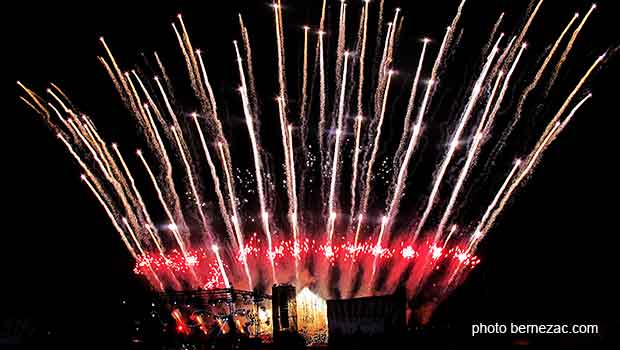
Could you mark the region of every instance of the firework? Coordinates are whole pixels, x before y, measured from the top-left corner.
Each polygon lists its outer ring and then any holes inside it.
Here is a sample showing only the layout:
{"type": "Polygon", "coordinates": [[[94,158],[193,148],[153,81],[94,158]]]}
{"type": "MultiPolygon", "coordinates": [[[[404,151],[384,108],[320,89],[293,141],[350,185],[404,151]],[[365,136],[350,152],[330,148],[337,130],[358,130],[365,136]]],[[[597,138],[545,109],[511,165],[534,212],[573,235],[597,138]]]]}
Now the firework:
{"type": "MultiPolygon", "coordinates": [[[[399,106],[395,96],[400,94],[395,64],[399,41],[405,13],[397,8],[390,23],[383,25],[384,1],[375,9],[368,0],[359,6],[342,1],[337,10],[338,25],[331,28],[324,0],[317,32],[303,26],[303,50],[298,79],[290,72],[295,65],[287,51],[286,12],[280,0],[273,4],[275,38],[271,36],[274,65],[269,74],[277,85],[277,91],[257,91],[254,74],[253,55],[248,29],[239,13],[241,42],[233,41],[239,98],[223,101],[210,82],[202,51],[195,48],[182,16],[178,16],[172,26],[197,104],[183,107],[176,102],[173,83],[158,54],[154,52],[159,76],[151,76],[136,68],[124,72],[104,38],[99,39],[105,55],[98,58],[124,104],[139,126],[144,148],[135,153],[146,175],[134,171],[116,143],[110,145],[102,138],[92,119],[80,112],[57,85],[51,84],[45,99],[18,81],[24,103],[40,115],[79,165],[87,188],[92,192],[135,261],[135,273],[146,277],[156,289],[266,287],[272,283],[289,282],[297,285],[301,317],[318,317],[306,323],[309,333],[324,327],[324,298],[392,293],[403,285],[411,298],[419,294],[441,301],[479,262],[476,246],[489,233],[504,208],[536,166],[546,151],[592,94],[583,93],[585,83],[606,58],[604,54],[595,59],[554,114],[541,107],[533,117],[549,122],[525,156],[507,167],[498,158],[517,122],[526,115],[525,102],[540,84],[577,19],[577,14],[567,23],[524,88],[512,76],[537,53],[525,53],[528,31],[544,2],[539,0],[510,40],[502,32],[504,12],[497,19],[478,59],[480,65],[465,84],[457,115],[452,116],[447,143],[436,164],[428,194],[416,209],[420,214],[400,213],[412,167],[426,130],[435,129],[433,95],[442,88],[441,75],[449,69],[446,60],[456,48],[455,40],[466,5],[462,0],[438,47],[430,38],[423,38],[408,94],[407,105],[399,106]],[[458,212],[474,172],[497,172],[505,181],[489,195],[490,203],[480,210],[481,218],[458,212]],[[227,109],[236,109],[244,118],[250,147],[239,150],[221,123],[227,109]],[[275,159],[263,145],[259,123],[278,123],[283,160],[275,159]],[[506,94],[517,96],[516,111],[503,131],[496,124],[506,94]],[[277,115],[261,112],[259,99],[265,94],[276,97],[277,115]],[[400,135],[393,140],[385,129],[391,116],[402,119],[400,135]],[[367,20],[376,14],[378,19],[374,48],[367,20]],[[253,161],[249,172],[234,167],[243,156],[253,161]],[[492,150],[485,166],[478,164],[488,147],[492,150]],[[287,201],[279,204],[280,191],[286,192],[287,201]],[[288,83],[299,80],[299,92],[288,83]],[[331,29],[338,34],[334,39],[325,34],[331,29]],[[349,14],[356,13],[356,21],[346,21],[349,14]],[[314,60],[309,50],[316,39],[314,60]],[[202,183],[206,172],[212,184],[202,183]],[[432,65],[424,63],[434,55],[432,65]],[[387,193],[377,194],[386,186],[387,193]]],[[[581,30],[595,9],[594,4],[577,26],[558,59],[547,84],[546,97],[581,30]]],[[[505,155],[512,162],[516,155],[505,155]]]]}

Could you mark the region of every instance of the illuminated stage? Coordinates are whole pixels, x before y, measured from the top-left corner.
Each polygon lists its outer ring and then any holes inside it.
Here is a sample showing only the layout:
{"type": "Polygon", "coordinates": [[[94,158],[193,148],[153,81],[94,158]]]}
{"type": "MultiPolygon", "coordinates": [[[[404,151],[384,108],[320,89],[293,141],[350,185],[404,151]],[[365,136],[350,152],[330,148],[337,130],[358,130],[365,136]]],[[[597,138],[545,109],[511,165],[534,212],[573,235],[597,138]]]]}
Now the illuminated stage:
{"type": "Polygon", "coordinates": [[[249,347],[272,343],[283,344],[294,341],[305,346],[318,346],[335,345],[356,337],[378,338],[396,334],[406,330],[406,299],[404,293],[397,293],[392,295],[338,300],[325,300],[306,287],[297,292],[294,286],[286,284],[273,285],[272,295],[261,293],[232,289],[196,290],[159,293],[158,296],[162,302],[162,315],[171,316],[170,326],[174,328],[179,337],[191,343],[212,344],[230,343],[245,344],[249,347]]]}

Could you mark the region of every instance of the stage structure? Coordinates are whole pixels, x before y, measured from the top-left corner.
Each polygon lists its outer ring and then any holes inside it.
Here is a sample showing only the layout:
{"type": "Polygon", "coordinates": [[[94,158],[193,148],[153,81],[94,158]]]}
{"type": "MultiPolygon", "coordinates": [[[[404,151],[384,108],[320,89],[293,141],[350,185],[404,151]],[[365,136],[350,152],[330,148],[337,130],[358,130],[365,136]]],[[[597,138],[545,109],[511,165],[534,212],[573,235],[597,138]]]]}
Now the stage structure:
{"type": "Polygon", "coordinates": [[[176,331],[184,336],[211,339],[223,337],[234,337],[259,339],[263,342],[272,342],[271,296],[261,293],[228,288],[226,289],[175,291],[158,293],[159,298],[175,322],[176,331]]]}
{"type": "Polygon", "coordinates": [[[298,332],[297,321],[297,310],[296,289],[293,285],[287,284],[275,284],[272,288],[273,337],[276,342],[283,334],[287,333],[291,334],[298,332]]]}

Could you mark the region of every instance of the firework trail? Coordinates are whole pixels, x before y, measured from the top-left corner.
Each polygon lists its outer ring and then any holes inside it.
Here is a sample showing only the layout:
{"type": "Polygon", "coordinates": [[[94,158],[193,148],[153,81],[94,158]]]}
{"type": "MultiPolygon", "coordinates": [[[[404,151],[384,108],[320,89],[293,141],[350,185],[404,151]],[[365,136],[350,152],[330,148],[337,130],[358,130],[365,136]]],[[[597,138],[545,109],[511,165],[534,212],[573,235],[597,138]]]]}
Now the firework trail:
{"type": "Polygon", "coordinates": [[[373,175],[372,171],[376,158],[380,144],[379,144],[381,133],[381,129],[385,114],[387,99],[389,92],[390,83],[393,75],[393,71],[389,71],[382,104],[378,122],[376,127],[374,139],[372,147],[372,151],[368,162],[363,195],[362,196],[360,206],[360,214],[366,215],[371,188],[371,184],[373,175]]]}
{"type": "Polygon", "coordinates": [[[290,215],[290,219],[292,224],[294,252],[295,259],[295,272],[296,280],[299,280],[299,242],[300,234],[298,216],[298,201],[296,183],[297,183],[295,169],[293,138],[293,127],[289,123],[288,128],[288,151],[290,155],[290,168],[292,188],[293,195],[292,208],[290,215]]]}
{"type": "MultiPolygon", "coordinates": [[[[135,152],[147,176],[135,176],[116,143],[106,144],[92,119],[81,113],[60,88],[52,83],[44,99],[18,81],[23,93],[20,99],[40,116],[79,165],[84,183],[94,195],[136,263],[134,271],[148,279],[156,290],[192,288],[231,288],[239,285],[261,289],[273,282],[295,282],[299,289],[311,287],[323,297],[360,296],[389,293],[404,285],[410,298],[441,300],[481,261],[474,255],[479,242],[488,234],[512,197],[540,161],[544,152],[592,95],[582,92],[585,83],[606,57],[602,54],[580,79],[524,158],[516,161],[477,222],[457,210],[478,167],[486,173],[495,155],[492,151],[484,168],[477,164],[488,151],[501,150],[516,123],[524,116],[546,114],[545,105],[530,112],[524,103],[541,83],[554,55],[577,20],[576,14],[546,52],[542,63],[523,87],[512,77],[526,47],[525,38],[543,3],[533,1],[524,23],[501,51],[502,33],[497,34],[504,19],[503,11],[494,23],[488,42],[483,41],[477,74],[464,84],[467,94],[459,106],[459,114],[445,117],[454,122],[446,149],[435,166],[429,195],[422,204],[420,216],[399,215],[414,155],[422,152],[423,131],[439,127],[432,119],[433,97],[440,87],[439,76],[451,73],[445,63],[452,54],[455,33],[463,33],[459,23],[466,4],[462,0],[442,39],[432,66],[426,62],[431,40],[424,37],[411,84],[407,104],[398,109],[399,86],[393,82],[395,53],[405,13],[395,8],[392,21],[384,27],[384,1],[379,2],[375,46],[369,38],[369,0],[360,5],[360,18],[352,24],[345,19],[352,6],[342,1],[330,17],[326,0],[322,1],[313,76],[319,79],[318,89],[309,82],[310,27],[303,26],[303,53],[298,96],[288,95],[285,36],[282,1],[273,4],[277,73],[271,75],[278,88],[266,92],[276,96],[278,116],[267,121],[279,124],[283,152],[282,167],[274,167],[259,135],[259,93],[256,89],[248,29],[239,13],[241,43],[232,42],[239,76],[240,108],[247,128],[252,168],[247,174],[256,184],[239,175],[239,183],[254,199],[237,192],[230,146],[224,132],[214,91],[208,76],[202,52],[194,47],[181,14],[171,24],[196,104],[191,114],[184,113],[172,84],[176,76],[168,76],[158,53],[154,53],[159,77],[146,75],[139,68],[123,71],[103,38],[99,39],[105,54],[97,58],[142,134],[144,151],[135,152]],[[492,130],[507,93],[517,97],[515,113],[497,143],[492,130]],[[284,196],[269,190],[276,172],[284,172],[288,211],[276,210],[285,206],[276,200],[284,196]],[[393,140],[385,136],[390,113],[404,113],[402,134],[393,140]],[[204,158],[214,187],[204,191],[198,160],[204,158]],[[382,149],[396,150],[386,169],[376,164],[382,149]],[[373,193],[380,190],[379,180],[386,180],[386,202],[378,205],[373,193]],[[356,39],[356,63],[346,49],[348,39],[356,39]],[[346,113],[355,112],[350,144],[346,113]],[[299,125],[291,113],[289,101],[299,107],[299,125]],[[245,213],[246,203],[258,205],[258,213],[245,213]],[[150,203],[162,208],[158,217],[148,210],[150,203]],[[415,230],[392,231],[392,227],[411,227],[415,230]],[[306,183],[321,188],[305,192],[306,183]],[[333,43],[325,33],[338,33],[333,43]],[[347,161],[351,161],[351,174],[345,174],[347,161]],[[455,168],[455,180],[450,179],[450,169],[455,168]],[[342,224],[349,204],[347,225],[342,224]],[[143,181],[154,196],[148,197],[143,181]],[[311,144],[319,144],[316,156],[311,144]],[[380,222],[372,215],[380,211],[380,222]],[[425,91],[417,91],[422,81],[425,91]]],[[[593,5],[574,31],[547,85],[551,88],[579,33],[594,9],[593,5]]]]}
{"type": "MultiPolygon", "coordinates": [[[[262,162],[260,157],[260,153],[252,118],[248,100],[247,97],[245,83],[245,78],[242,78],[242,83],[241,94],[247,128],[249,133],[252,146],[255,172],[255,176],[257,184],[263,229],[268,241],[269,251],[272,251],[272,243],[271,232],[269,224],[269,214],[267,210],[266,199],[264,193],[264,183],[262,171],[262,162]]],[[[276,281],[275,265],[273,263],[273,259],[270,259],[274,284],[276,281]]],[[[241,76],[243,77],[243,70],[241,66],[241,62],[239,59],[239,68],[241,76]]]]}
{"type": "Polygon", "coordinates": [[[573,108],[569,114],[559,126],[557,130],[551,140],[551,142],[553,142],[557,136],[561,133],[566,126],[572,119],[575,114],[581,107],[584,103],[592,97],[592,93],[589,93],[573,108]]]}
{"type": "Polygon", "coordinates": [[[566,99],[558,111],[549,123],[543,134],[543,135],[537,144],[536,147],[540,146],[542,140],[550,133],[552,128],[554,128],[561,116],[572,101],[575,96],[580,90],[594,70],[602,63],[606,56],[606,54],[602,54],[604,55],[599,56],[582,77],[566,99]]]}
{"type": "Polygon", "coordinates": [[[291,146],[291,139],[290,125],[286,123],[284,113],[284,98],[281,96],[277,98],[278,103],[281,131],[281,135],[285,158],[285,166],[287,193],[289,202],[288,207],[288,216],[290,223],[291,230],[293,233],[294,241],[297,241],[298,228],[297,227],[297,197],[294,173],[294,162],[293,157],[294,153],[291,146]]]}
{"type": "MultiPolygon", "coordinates": [[[[489,56],[486,63],[475,84],[464,112],[460,119],[460,121],[456,130],[453,135],[448,151],[445,155],[435,179],[434,184],[425,209],[414,234],[414,241],[421,231],[435,202],[435,198],[448,166],[458,146],[462,133],[467,122],[478,99],[487,73],[495,55],[498,52],[496,48],[489,56]]],[[[441,235],[441,232],[439,230],[436,234],[435,243],[441,235]]]]}
{"type": "Polygon", "coordinates": [[[502,76],[500,73],[497,78],[490,96],[484,111],[474,135],[474,138],[471,144],[464,164],[460,172],[456,183],[453,189],[448,203],[437,229],[437,236],[440,238],[451,214],[461,189],[469,173],[471,168],[475,162],[476,157],[479,153],[479,148],[485,135],[482,134],[491,103],[496,91],[502,76]]]}
{"type": "MultiPolygon", "coordinates": [[[[355,120],[355,124],[354,128],[355,138],[354,152],[352,164],[353,164],[351,186],[351,195],[350,218],[352,224],[354,217],[354,213],[356,209],[356,190],[358,174],[358,166],[360,151],[361,131],[363,119],[361,115],[358,115],[355,120]]],[[[360,215],[360,221],[362,216],[360,215]]]]}
{"type": "Polygon", "coordinates": [[[357,115],[363,115],[363,101],[364,77],[365,69],[366,45],[367,38],[369,1],[364,1],[364,6],[362,12],[360,21],[362,29],[361,46],[359,56],[359,68],[357,102],[357,115]]]}
{"type": "MultiPolygon", "coordinates": [[[[324,48],[323,42],[325,33],[321,30],[318,34],[319,38],[318,43],[319,51],[319,77],[320,81],[319,86],[320,91],[319,93],[320,105],[318,131],[320,162],[320,173],[323,175],[325,164],[323,163],[327,161],[325,153],[325,138],[326,108],[326,92],[325,71],[324,48]]],[[[325,189],[324,180],[321,183],[321,193],[323,197],[323,201],[324,203],[325,189]]]]}
{"type": "Polygon", "coordinates": [[[243,22],[242,14],[239,14],[239,19],[245,54],[246,54],[246,61],[248,77],[250,95],[254,113],[258,113],[258,99],[256,89],[252,59],[252,51],[250,43],[249,35],[248,31],[243,22]]]}
{"type": "Polygon", "coordinates": [[[346,74],[343,75],[342,70],[342,61],[344,57],[345,44],[346,26],[346,9],[347,5],[345,1],[341,1],[340,10],[338,32],[337,44],[336,55],[336,70],[335,74],[336,80],[336,88],[338,92],[339,88],[341,91],[341,86],[343,83],[343,79],[346,79],[346,74]]]}
{"type": "Polygon", "coordinates": [[[505,14],[506,13],[502,12],[494,25],[490,35],[489,40],[483,49],[482,52],[486,55],[493,42],[493,40],[503,20],[505,14]]]}
{"type": "MultiPolygon", "coordinates": [[[[207,145],[206,141],[198,120],[198,115],[194,113],[192,117],[199,135],[201,145],[205,155],[210,171],[214,186],[214,191],[218,200],[221,215],[224,221],[229,238],[235,237],[237,241],[231,240],[232,242],[237,244],[237,246],[242,246],[242,239],[240,236],[238,231],[234,233],[231,221],[229,218],[228,210],[226,208],[225,200],[220,185],[220,180],[207,145]]],[[[234,205],[234,201],[231,201],[231,206],[236,213],[236,205],[234,205]]],[[[231,199],[234,198],[231,193],[231,199]]]]}
{"type": "Polygon", "coordinates": [[[224,284],[226,288],[230,288],[231,286],[225,270],[224,265],[220,256],[219,251],[219,247],[216,245],[212,245],[212,250],[214,253],[216,257],[218,264],[221,276],[222,276],[224,280],[224,284]]]}
{"type": "MultiPolygon", "coordinates": [[[[187,174],[190,184],[195,203],[196,208],[200,216],[201,221],[205,230],[207,233],[210,231],[208,223],[205,215],[202,208],[203,204],[198,192],[194,179],[195,176],[193,174],[187,157],[183,151],[181,151],[181,157],[186,168],[187,174]]],[[[171,128],[178,146],[182,150],[183,148],[178,133],[174,127],[171,128]]],[[[210,237],[210,241],[213,241],[212,237],[210,237]]]]}
{"type": "Polygon", "coordinates": [[[280,91],[279,90],[279,95],[284,105],[284,110],[286,107],[286,102],[287,98],[286,91],[285,70],[284,53],[283,31],[282,22],[281,5],[280,0],[278,0],[278,3],[273,6],[274,10],[275,20],[275,26],[277,41],[277,50],[278,72],[278,79],[280,91]]]}
{"type": "Polygon", "coordinates": [[[522,28],[514,43],[511,50],[508,51],[508,58],[504,61],[506,66],[512,63],[515,54],[517,49],[522,46],[524,38],[527,33],[541,6],[544,0],[540,0],[534,9],[529,16],[525,24],[522,28]]]}
{"type": "Polygon", "coordinates": [[[307,118],[308,118],[306,110],[308,97],[307,95],[308,85],[308,40],[309,26],[304,26],[304,37],[303,66],[301,95],[300,118],[302,121],[302,143],[304,150],[304,155],[308,154],[307,139],[308,122],[307,118]]]}
{"type": "Polygon", "coordinates": [[[161,241],[158,237],[156,228],[147,210],[146,206],[138,189],[135,182],[134,178],[126,164],[126,163],[119,150],[117,144],[113,143],[112,147],[117,156],[120,161],[125,174],[129,180],[134,194],[138,200],[140,208],[147,222],[146,228],[149,233],[151,238],[156,246],[158,250],[161,254],[165,254],[163,248],[161,244],[161,241]]]}
{"type": "MultiPolygon", "coordinates": [[[[391,202],[388,207],[388,223],[393,222],[393,218],[397,215],[399,208],[400,202],[405,186],[405,181],[407,177],[409,164],[414,151],[417,145],[422,126],[423,118],[433,91],[433,85],[437,84],[435,80],[452,32],[452,28],[448,27],[444,36],[437,56],[432,69],[430,78],[427,84],[427,88],[420,108],[418,114],[407,149],[405,156],[402,161],[398,173],[398,177],[391,183],[395,183],[394,188],[391,192],[393,193],[391,202]]],[[[460,14],[460,6],[455,21],[460,14]]],[[[413,241],[418,237],[414,236],[413,241]]],[[[390,232],[389,226],[387,231],[390,232]]]]}
{"type": "Polygon", "coordinates": [[[450,240],[450,239],[454,234],[456,231],[458,227],[455,223],[451,228],[447,237],[446,238],[442,247],[442,251],[444,249],[446,249],[447,245],[450,240]]]}
{"type": "Polygon", "coordinates": [[[572,25],[579,16],[579,14],[575,13],[571,20],[566,26],[556,41],[546,57],[544,61],[538,70],[533,80],[525,89],[523,93],[520,98],[517,108],[516,116],[511,125],[509,129],[508,134],[513,129],[515,124],[517,123],[521,116],[523,108],[523,105],[528,96],[535,87],[542,76],[544,71],[546,68],[562,40],[572,25]]]}
{"type": "MultiPolygon", "coordinates": [[[[220,142],[218,142],[218,148],[221,160],[224,164],[223,167],[225,174],[226,182],[226,186],[228,193],[232,215],[231,222],[232,220],[234,224],[235,232],[240,249],[243,250],[243,238],[240,227],[238,219],[237,204],[237,198],[235,194],[233,180],[227,162],[227,157],[224,150],[224,145],[220,142]]],[[[210,162],[210,167],[214,172],[215,170],[214,166],[211,166],[213,162],[210,162]]],[[[217,175],[213,177],[217,182],[217,175]]]]}
{"type": "MultiPolygon", "coordinates": [[[[153,173],[146,160],[139,149],[136,153],[142,162],[150,178],[157,193],[160,202],[167,216],[170,223],[169,223],[168,227],[173,234],[174,238],[180,249],[186,259],[188,258],[186,246],[184,240],[181,236],[178,226],[175,222],[171,212],[166,203],[161,190],[153,173]]],[[[195,271],[192,268],[191,271],[194,282],[197,282],[199,286],[202,284],[195,271]]]]}
{"type": "MultiPolygon", "coordinates": [[[[537,163],[541,155],[547,147],[557,136],[557,132],[563,128],[566,124],[559,123],[559,119],[571,102],[573,97],[580,89],[594,69],[604,60],[605,55],[601,55],[597,59],[590,67],[582,77],[571,93],[566,99],[564,103],[550,122],[537,143],[533,151],[527,159],[525,168],[521,171],[516,179],[512,183],[504,195],[498,206],[493,212],[482,230],[480,235],[482,235],[491,228],[499,214],[501,213],[507,202],[526,176],[530,173],[537,163]]],[[[583,103],[579,103],[569,115],[571,119],[572,116],[583,103]]],[[[571,120],[567,118],[568,122],[571,120]]]]}
{"type": "MultiPolygon", "coordinates": [[[[174,220],[170,220],[182,228],[187,227],[180,207],[180,201],[175,188],[172,172],[173,168],[161,136],[156,125],[150,110],[153,109],[153,113],[157,118],[161,125],[166,125],[159,110],[155,104],[152,98],[148,93],[141,80],[138,78],[141,87],[146,94],[149,104],[144,105],[145,114],[147,115],[148,125],[148,130],[154,134],[157,142],[155,146],[151,146],[156,148],[160,155],[159,163],[164,163],[165,170],[166,192],[166,196],[169,202],[172,202],[174,213],[174,220]]],[[[159,79],[155,79],[156,83],[159,79]]]]}
{"type": "Polygon", "coordinates": [[[180,13],[177,17],[181,26],[182,31],[182,35],[180,35],[178,29],[174,23],[171,24],[176,36],[183,55],[185,59],[188,72],[192,86],[198,96],[204,96],[204,92],[202,88],[202,84],[200,81],[200,76],[196,74],[198,71],[197,63],[193,54],[194,51],[190,40],[184,23],[180,13]]]}
{"type": "MultiPolygon", "coordinates": [[[[344,101],[346,84],[345,84],[344,79],[340,91],[340,95],[338,111],[338,115],[336,135],[336,139],[334,147],[333,162],[331,174],[331,178],[328,210],[330,213],[334,212],[336,205],[336,183],[339,173],[338,168],[341,144],[342,140],[342,133],[344,130],[344,101]]],[[[349,53],[345,51],[344,56],[344,61],[343,76],[346,77],[347,73],[349,53]]],[[[331,240],[331,232],[330,234],[330,242],[331,240]]]]}
{"type": "Polygon", "coordinates": [[[412,86],[408,104],[403,125],[403,132],[400,140],[399,145],[394,157],[394,167],[398,167],[398,165],[402,160],[402,152],[403,154],[407,138],[409,135],[411,127],[410,126],[411,121],[410,120],[413,113],[416,98],[420,75],[423,65],[426,50],[429,40],[425,38],[423,41],[422,51],[421,52],[412,86]]]}
{"type": "MultiPolygon", "coordinates": [[[[495,119],[505,95],[509,85],[512,76],[523,51],[526,45],[524,44],[505,77],[497,99],[491,112],[488,118],[483,134],[488,134],[494,124],[495,119]]],[[[493,153],[488,159],[485,165],[485,168],[489,168],[490,164],[494,162],[495,156],[493,153]]],[[[506,142],[501,138],[499,142],[506,142]]],[[[499,143],[497,147],[502,147],[499,143]]]]}
{"type": "Polygon", "coordinates": [[[511,121],[509,126],[503,133],[500,140],[497,144],[497,148],[495,149],[489,159],[495,159],[502,150],[508,138],[521,118],[525,101],[533,89],[534,89],[541,78],[547,66],[565,35],[574,22],[579,17],[578,13],[575,13],[570,22],[566,26],[556,41],[546,57],[543,63],[538,70],[532,82],[524,90],[519,100],[515,116],[511,121]]]}
{"type": "Polygon", "coordinates": [[[384,237],[385,229],[387,224],[388,218],[384,216],[382,219],[380,232],[377,241],[375,248],[375,257],[373,262],[371,280],[374,280],[375,275],[377,266],[377,261],[383,248],[382,247],[383,235],[384,237]]]}
{"type": "Polygon", "coordinates": [[[562,66],[569,54],[572,48],[574,43],[583,27],[592,13],[596,8],[596,4],[593,4],[580,23],[573,33],[566,47],[561,56],[559,61],[556,65],[547,85],[546,94],[548,94],[556,79],[562,66]]]}
{"type": "Polygon", "coordinates": [[[381,60],[379,64],[378,71],[378,79],[374,95],[373,100],[375,104],[374,108],[375,114],[375,119],[381,119],[380,115],[382,108],[382,103],[384,99],[385,94],[384,92],[386,88],[387,84],[387,80],[391,74],[388,73],[387,69],[388,51],[390,43],[390,36],[392,33],[392,23],[388,23],[388,29],[386,32],[383,47],[383,52],[381,60]]]}
{"type": "MultiPolygon", "coordinates": [[[[162,77],[166,84],[168,91],[172,91],[173,90],[171,81],[163,64],[157,52],[154,52],[153,54],[162,77]]],[[[208,81],[204,82],[208,84],[208,81]]]]}

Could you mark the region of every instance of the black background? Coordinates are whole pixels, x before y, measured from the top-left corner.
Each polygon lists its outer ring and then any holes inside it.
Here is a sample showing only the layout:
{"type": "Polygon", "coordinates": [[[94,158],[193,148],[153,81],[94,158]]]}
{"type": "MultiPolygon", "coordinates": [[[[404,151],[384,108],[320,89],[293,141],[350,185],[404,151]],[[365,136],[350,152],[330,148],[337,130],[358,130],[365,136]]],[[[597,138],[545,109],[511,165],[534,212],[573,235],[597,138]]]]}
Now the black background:
{"type": "MultiPolygon", "coordinates": [[[[60,145],[35,114],[17,100],[19,89],[10,86],[18,79],[36,88],[44,88],[49,80],[58,83],[84,111],[92,115],[110,140],[120,138],[128,144],[136,132],[95,55],[104,54],[97,39],[103,34],[125,67],[139,61],[139,50],[162,52],[169,66],[183,65],[170,23],[178,12],[182,12],[196,46],[206,49],[217,88],[231,95],[236,83],[231,40],[238,39],[237,12],[242,12],[254,41],[257,59],[258,79],[273,85],[260,87],[276,92],[272,13],[267,3],[246,1],[78,2],[18,2],[3,12],[3,55],[11,61],[3,64],[2,80],[9,85],[3,96],[2,124],[4,204],[0,244],[2,255],[0,262],[0,317],[3,321],[27,320],[40,332],[49,332],[70,345],[88,344],[93,340],[124,344],[128,326],[121,300],[136,300],[147,289],[144,282],[134,275],[128,254],[101,210],[79,180],[79,172],[60,145]]],[[[479,251],[482,261],[466,283],[438,308],[429,328],[441,335],[441,346],[466,343],[508,345],[513,339],[469,338],[470,325],[477,322],[566,323],[599,323],[602,334],[565,337],[549,335],[532,343],[573,347],[600,345],[611,340],[615,319],[610,305],[617,282],[617,254],[613,241],[616,234],[618,122],[616,67],[613,55],[586,85],[594,95],[548,152],[527,186],[519,192],[479,251]]],[[[612,1],[602,1],[576,43],[559,81],[560,95],[565,95],[597,55],[618,44],[617,26],[613,20],[612,1]]],[[[420,37],[427,36],[439,41],[459,2],[451,0],[430,2],[386,1],[386,16],[391,16],[393,7],[401,5],[411,37],[402,37],[402,47],[412,47],[396,54],[411,73],[420,37]]],[[[547,1],[526,39],[539,54],[555,37],[575,10],[584,14],[591,4],[585,0],[547,1]]],[[[519,23],[528,1],[500,1],[492,5],[485,1],[471,1],[465,8],[463,22],[465,38],[473,36],[485,37],[501,10],[507,10],[510,23],[519,23]]],[[[317,24],[319,2],[287,1],[284,14],[290,43],[301,39],[301,26],[306,23],[317,24]]],[[[476,56],[480,46],[463,47],[463,56],[476,56]]],[[[337,12],[337,1],[330,1],[332,14],[337,12]]],[[[351,18],[357,21],[357,3],[351,18]]],[[[179,84],[188,82],[183,74],[179,84]]]]}

